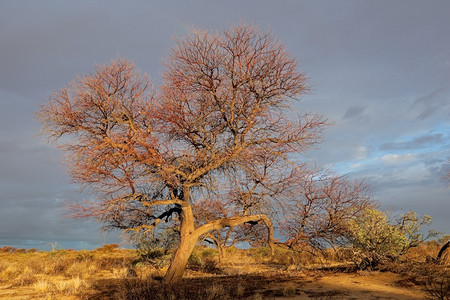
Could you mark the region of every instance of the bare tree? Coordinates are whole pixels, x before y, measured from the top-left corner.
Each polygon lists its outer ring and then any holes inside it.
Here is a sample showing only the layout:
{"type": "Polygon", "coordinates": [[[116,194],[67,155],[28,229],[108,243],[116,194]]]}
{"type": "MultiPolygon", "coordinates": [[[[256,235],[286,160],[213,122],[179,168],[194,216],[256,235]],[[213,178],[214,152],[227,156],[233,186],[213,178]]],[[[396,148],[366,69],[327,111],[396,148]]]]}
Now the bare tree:
{"type": "Polygon", "coordinates": [[[321,249],[338,244],[344,236],[347,230],[348,221],[353,219],[368,208],[374,205],[370,192],[369,186],[363,181],[351,181],[345,176],[338,176],[329,171],[313,168],[308,170],[304,169],[297,175],[296,184],[291,186],[290,189],[283,192],[293,194],[289,198],[288,202],[290,203],[280,226],[283,233],[287,240],[286,244],[291,247],[308,246],[321,249]]]}
{"type": "Polygon", "coordinates": [[[276,198],[286,184],[291,184],[290,176],[295,168],[289,160],[292,155],[309,148],[316,143],[326,121],[315,115],[293,115],[290,109],[290,101],[306,92],[305,79],[296,69],[296,61],[269,32],[262,33],[254,26],[239,25],[219,33],[199,32],[178,41],[165,63],[164,83],[157,89],[152,88],[148,78],[131,63],[121,59],[114,60],[110,65],[97,67],[94,73],[80,77],[54,93],[38,113],[46,135],[60,142],[61,147],[68,155],[68,167],[73,180],[97,193],[96,200],[72,205],[76,216],[96,218],[107,226],[133,232],[151,230],[163,220],[179,227],[180,241],[164,280],[171,283],[179,281],[183,274],[189,257],[196,243],[209,233],[247,223],[264,222],[269,229],[268,238],[273,239],[271,214],[283,198],[276,198]],[[227,206],[231,213],[198,225],[192,206],[206,197],[211,197],[227,206]]]}

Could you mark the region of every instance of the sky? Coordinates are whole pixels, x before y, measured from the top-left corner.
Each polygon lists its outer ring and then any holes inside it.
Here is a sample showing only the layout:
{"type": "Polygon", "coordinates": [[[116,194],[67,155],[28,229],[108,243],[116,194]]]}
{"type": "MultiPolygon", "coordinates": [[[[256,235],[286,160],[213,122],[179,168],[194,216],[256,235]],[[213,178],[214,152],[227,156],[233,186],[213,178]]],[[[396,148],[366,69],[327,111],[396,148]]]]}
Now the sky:
{"type": "Polygon", "coordinates": [[[385,208],[398,212],[413,210],[420,215],[427,214],[434,218],[433,229],[450,234],[450,183],[443,178],[450,169],[450,40],[448,32],[450,25],[450,1],[378,0],[336,1],[302,0],[154,1],[31,0],[15,1],[0,0],[0,246],[9,245],[21,248],[50,249],[50,243],[58,243],[58,248],[90,249],[119,240],[117,232],[107,234],[100,230],[101,225],[88,220],[70,219],[65,216],[64,203],[90,197],[72,183],[66,172],[61,151],[38,135],[40,126],[33,115],[52,92],[82,74],[92,72],[95,64],[105,64],[120,56],[131,60],[157,83],[163,70],[161,63],[174,45],[174,37],[182,37],[198,29],[221,30],[238,23],[256,24],[263,30],[270,29],[298,60],[300,71],[306,74],[311,91],[294,104],[298,112],[320,113],[335,124],[326,129],[321,143],[318,147],[303,154],[303,158],[333,169],[352,178],[366,179],[373,189],[374,199],[385,208]]]}

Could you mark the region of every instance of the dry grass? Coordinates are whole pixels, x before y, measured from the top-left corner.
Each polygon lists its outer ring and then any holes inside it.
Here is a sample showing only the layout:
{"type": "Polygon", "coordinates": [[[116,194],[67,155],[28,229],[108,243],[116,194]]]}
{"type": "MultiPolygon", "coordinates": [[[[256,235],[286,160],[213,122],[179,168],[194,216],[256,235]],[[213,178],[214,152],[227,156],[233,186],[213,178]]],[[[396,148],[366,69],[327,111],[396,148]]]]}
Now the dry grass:
{"type": "Polygon", "coordinates": [[[296,286],[288,286],[292,280],[300,280],[298,275],[292,275],[273,273],[261,274],[250,274],[235,276],[209,276],[189,277],[185,278],[182,282],[174,286],[164,284],[157,278],[149,278],[145,279],[133,278],[129,278],[118,281],[103,281],[97,283],[98,293],[90,295],[90,298],[97,299],[102,299],[106,298],[130,300],[139,299],[153,299],[157,300],[164,299],[211,299],[260,299],[261,295],[268,297],[283,297],[284,293],[296,293],[297,289],[296,286]],[[278,285],[282,282],[286,283],[286,289],[278,285]]]}
{"type": "Polygon", "coordinates": [[[128,276],[135,255],[134,251],[128,250],[120,250],[113,248],[104,247],[103,249],[90,251],[73,251],[59,250],[50,252],[24,251],[14,251],[12,247],[7,247],[5,251],[0,251],[0,284],[17,289],[24,287],[31,288],[38,297],[54,298],[58,300],[58,296],[81,296],[83,291],[90,288],[92,281],[101,278],[123,278],[128,276]]]}
{"type": "MultiPolygon", "coordinates": [[[[285,248],[277,247],[272,257],[268,248],[258,248],[245,250],[233,248],[228,249],[225,257],[220,263],[217,250],[200,246],[196,247],[189,261],[184,281],[174,288],[162,284],[160,280],[167,269],[167,262],[171,257],[160,257],[161,261],[142,261],[135,250],[126,250],[107,245],[96,250],[88,251],[74,251],[60,250],[49,252],[25,251],[15,251],[9,247],[6,251],[0,251],[0,285],[13,290],[20,294],[21,290],[31,291],[34,295],[29,298],[68,299],[224,299],[261,299],[269,297],[292,297],[301,294],[300,281],[305,281],[305,273],[308,280],[319,281],[324,271],[317,271],[317,267],[329,266],[348,263],[351,259],[345,249],[338,251],[326,251],[323,256],[312,255],[312,251],[292,252],[285,248]]],[[[399,274],[405,278],[397,284],[427,290],[429,299],[449,299],[449,283],[450,273],[448,261],[438,265],[426,261],[427,256],[436,256],[439,250],[439,245],[429,244],[414,249],[402,261],[383,266],[384,270],[399,274]]],[[[333,294],[327,290],[327,296],[337,295],[342,293],[333,294]]],[[[322,291],[310,292],[319,295],[322,291]]],[[[369,271],[366,277],[373,276],[369,271]]],[[[365,274],[355,273],[357,277],[365,274]]],[[[340,271],[335,269],[332,274],[340,271]]],[[[0,299],[2,295],[0,286],[0,299]]]]}

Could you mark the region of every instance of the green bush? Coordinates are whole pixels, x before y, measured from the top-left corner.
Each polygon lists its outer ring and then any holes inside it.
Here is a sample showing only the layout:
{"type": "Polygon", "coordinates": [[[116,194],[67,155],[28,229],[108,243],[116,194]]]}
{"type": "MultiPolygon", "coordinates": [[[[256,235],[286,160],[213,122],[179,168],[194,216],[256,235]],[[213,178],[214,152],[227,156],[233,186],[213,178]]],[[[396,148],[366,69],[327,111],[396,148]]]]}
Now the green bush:
{"type": "Polygon", "coordinates": [[[217,253],[209,250],[216,250],[212,249],[204,248],[206,249],[195,249],[189,258],[187,267],[192,270],[199,271],[206,273],[214,273],[216,274],[221,272],[217,265],[218,263],[214,257],[217,253]]]}
{"type": "Polygon", "coordinates": [[[216,249],[210,248],[203,248],[201,252],[202,259],[212,259],[218,257],[218,251],[216,249]]]}
{"type": "Polygon", "coordinates": [[[249,251],[250,256],[254,257],[258,259],[265,258],[265,257],[269,258],[271,255],[271,249],[268,247],[264,246],[262,247],[251,248],[247,251],[249,251]]]}
{"type": "Polygon", "coordinates": [[[417,246],[422,242],[429,237],[438,235],[435,231],[430,231],[426,237],[422,236],[420,230],[423,225],[430,225],[432,221],[429,216],[418,217],[416,213],[411,211],[391,219],[388,213],[375,209],[368,209],[347,223],[346,238],[355,251],[355,256],[358,266],[363,269],[375,267],[380,263],[386,260],[396,260],[409,249],[417,246]]]}

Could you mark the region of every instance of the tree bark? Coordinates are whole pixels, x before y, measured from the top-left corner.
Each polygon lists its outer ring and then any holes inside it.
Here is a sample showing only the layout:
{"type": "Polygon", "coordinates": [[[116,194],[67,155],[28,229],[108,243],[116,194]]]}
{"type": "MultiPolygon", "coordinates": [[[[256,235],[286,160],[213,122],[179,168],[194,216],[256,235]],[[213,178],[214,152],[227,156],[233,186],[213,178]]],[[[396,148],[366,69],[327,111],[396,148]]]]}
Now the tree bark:
{"type": "Polygon", "coordinates": [[[187,265],[190,256],[197,242],[196,238],[192,236],[188,237],[182,238],[180,242],[179,246],[176,251],[173,259],[164,277],[163,282],[173,284],[181,281],[183,275],[187,265]]]}
{"type": "Polygon", "coordinates": [[[172,261],[164,277],[163,282],[172,284],[181,281],[183,275],[189,258],[198,240],[198,236],[193,235],[194,227],[194,219],[191,207],[188,205],[182,206],[181,218],[180,239],[180,243],[176,251],[172,261]]]}
{"type": "Polygon", "coordinates": [[[269,236],[269,245],[272,251],[273,256],[273,230],[272,223],[268,217],[264,215],[256,215],[236,217],[226,218],[220,219],[201,226],[194,230],[194,219],[191,207],[188,205],[182,207],[181,220],[181,237],[179,246],[176,251],[173,259],[164,277],[163,283],[174,284],[181,281],[183,275],[189,258],[197,242],[201,236],[213,230],[217,230],[221,228],[235,226],[246,222],[257,221],[263,221],[268,226],[269,236]]]}
{"type": "Polygon", "coordinates": [[[226,256],[226,248],[224,247],[219,243],[216,245],[219,255],[219,262],[222,263],[223,263],[226,256]]]}

